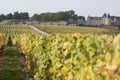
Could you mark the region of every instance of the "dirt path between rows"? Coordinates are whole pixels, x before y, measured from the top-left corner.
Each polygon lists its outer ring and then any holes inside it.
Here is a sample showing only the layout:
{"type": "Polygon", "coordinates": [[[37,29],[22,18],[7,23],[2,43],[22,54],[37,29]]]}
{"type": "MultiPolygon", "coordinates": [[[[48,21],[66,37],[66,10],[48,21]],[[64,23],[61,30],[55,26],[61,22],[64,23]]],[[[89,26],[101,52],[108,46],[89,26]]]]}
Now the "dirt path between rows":
{"type": "Polygon", "coordinates": [[[25,62],[25,57],[22,55],[17,53],[19,52],[17,51],[16,47],[10,47],[6,46],[2,52],[0,54],[0,80],[34,80],[30,77],[29,72],[27,68],[27,66],[25,62]]]}

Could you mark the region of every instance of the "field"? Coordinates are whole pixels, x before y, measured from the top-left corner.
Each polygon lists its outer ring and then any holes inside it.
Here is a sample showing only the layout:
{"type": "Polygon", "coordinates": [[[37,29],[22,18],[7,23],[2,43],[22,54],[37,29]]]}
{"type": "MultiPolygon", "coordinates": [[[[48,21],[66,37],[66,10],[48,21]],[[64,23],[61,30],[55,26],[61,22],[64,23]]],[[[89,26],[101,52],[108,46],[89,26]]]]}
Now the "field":
{"type": "Polygon", "coordinates": [[[0,33],[3,33],[8,36],[12,36],[10,37],[15,36],[21,34],[39,34],[37,32],[29,28],[28,25],[23,24],[19,25],[21,24],[16,24],[12,25],[0,25],[0,33]]]}
{"type": "Polygon", "coordinates": [[[19,54],[17,53],[19,53],[17,49],[18,48],[12,45],[15,45],[16,43],[17,38],[15,38],[19,35],[32,34],[30,35],[35,34],[39,34],[39,33],[35,31],[28,27],[28,25],[20,24],[16,24],[12,25],[0,25],[0,80],[25,80],[28,78],[24,75],[28,75],[23,73],[26,73],[26,71],[24,71],[24,67],[21,67],[26,64],[21,64],[24,62],[20,62],[21,60],[19,62],[19,58],[20,56],[18,57],[19,54]]]}
{"type": "Polygon", "coordinates": [[[114,28],[105,28],[75,27],[67,27],[40,25],[35,25],[37,28],[40,27],[39,29],[45,31],[49,33],[53,33],[55,34],[42,35],[40,34],[28,27],[29,25],[18,24],[16,25],[0,25],[0,47],[1,45],[0,50],[1,50],[0,54],[0,80],[22,80],[20,79],[27,80],[31,79],[36,80],[120,80],[120,75],[119,77],[120,71],[120,34],[117,35],[112,33],[118,29],[114,28]],[[8,42],[11,42],[11,45],[8,45],[8,42]],[[14,79],[10,76],[12,76],[15,75],[14,79]],[[67,34],[60,34],[62,33],[69,33],[67,34]],[[11,36],[11,40],[10,41],[9,36],[11,36]],[[111,33],[109,34],[104,34],[106,33],[111,33]],[[26,77],[26,75],[28,76],[30,77],[26,77]],[[95,34],[98,33],[100,34],[95,34]]]}
{"type": "Polygon", "coordinates": [[[28,67],[32,75],[34,75],[34,79],[37,80],[62,80],[115,80],[120,79],[119,75],[120,69],[119,64],[120,66],[120,56],[119,52],[120,46],[119,42],[120,38],[120,35],[116,36],[117,37],[110,35],[105,35],[81,34],[54,34],[52,35],[43,36],[39,35],[26,35],[19,37],[20,39],[18,42],[19,51],[22,51],[26,57],[28,67]]]}
{"type": "Polygon", "coordinates": [[[65,26],[51,25],[33,25],[35,26],[39,29],[49,33],[102,33],[100,34],[109,33],[113,33],[118,32],[118,31],[117,27],[91,27],[77,26],[65,26]]]}

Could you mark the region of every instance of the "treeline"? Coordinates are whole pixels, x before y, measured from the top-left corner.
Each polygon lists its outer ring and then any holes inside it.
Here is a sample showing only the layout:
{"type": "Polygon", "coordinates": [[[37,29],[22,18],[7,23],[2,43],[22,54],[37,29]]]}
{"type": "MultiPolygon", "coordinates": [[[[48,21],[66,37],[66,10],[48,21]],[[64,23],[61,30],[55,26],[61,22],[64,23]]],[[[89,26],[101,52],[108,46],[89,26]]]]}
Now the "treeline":
{"type": "Polygon", "coordinates": [[[63,21],[61,20],[66,21],[67,21],[71,19],[75,21],[78,20],[82,20],[80,19],[85,20],[85,17],[83,16],[79,16],[76,14],[75,13],[73,10],[68,10],[70,11],[63,11],[54,13],[48,12],[47,13],[35,14],[31,17],[29,17],[29,13],[27,12],[23,12],[19,13],[18,11],[13,13],[14,14],[10,13],[6,15],[2,14],[0,16],[0,21],[7,20],[15,19],[16,20],[30,20],[45,21],[63,21]]]}
{"type": "Polygon", "coordinates": [[[29,13],[27,12],[23,12],[19,13],[18,11],[16,12],[13,13],[15,14],[10,13],[6,15],[2,14],[0,16],[0,21],[7,20],[15,19],[16,20],[28,20],[29,18],[29,13]]]}
{"type": "Polygon", "coordinates": [[[85,17],[83,16],[79,16],[76,14],[74,14],[76,13],[72,10],[68,11],[64,11],[53,13],[48,12],[46,13],[38,14],[34,14],[31,19],[33,20],[42,21],[59,21],[63,20],[66,21],[70,19],[75,20],[73,21],[80,19],[86,20],[85,19],[85,17]]]}

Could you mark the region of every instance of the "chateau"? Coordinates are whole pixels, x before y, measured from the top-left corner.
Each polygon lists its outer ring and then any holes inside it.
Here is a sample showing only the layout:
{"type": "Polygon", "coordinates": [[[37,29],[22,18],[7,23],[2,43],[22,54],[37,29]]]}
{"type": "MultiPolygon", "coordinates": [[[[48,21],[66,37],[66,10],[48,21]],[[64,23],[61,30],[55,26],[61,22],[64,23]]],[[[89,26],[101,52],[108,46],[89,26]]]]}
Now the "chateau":
{"type": "Polygon", "coordinates": [[[109,12],[108,14],[104,13],[105,14],[101,17],[94,17],[88,16],[86,23],[86,25],[93,26],[119,26],[120,24],[120,17],[114,16],[110,16],[109,12]]]}

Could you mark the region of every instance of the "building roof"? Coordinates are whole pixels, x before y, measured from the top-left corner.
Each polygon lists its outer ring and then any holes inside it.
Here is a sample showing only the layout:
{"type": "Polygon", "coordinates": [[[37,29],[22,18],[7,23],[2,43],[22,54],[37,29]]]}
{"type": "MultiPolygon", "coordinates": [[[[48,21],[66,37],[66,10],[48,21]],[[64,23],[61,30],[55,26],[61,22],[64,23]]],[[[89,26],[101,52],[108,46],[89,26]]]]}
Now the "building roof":
{"type": "Polygon", "coordinates": [[[102,17],[105,18],[107,18],[107,14],[105,12],[102,17]]]}
{"type": "Polygon", "coordinates": [[[109,13],[108,14],[108,18],[110,18],[111,17],[109,13]]]}
{"type": "Polygon", "coordinates": [[[108,13],[109,14],[104,13],[102,17],[103,18],[111,18],[110,14],[108,13]]]}

